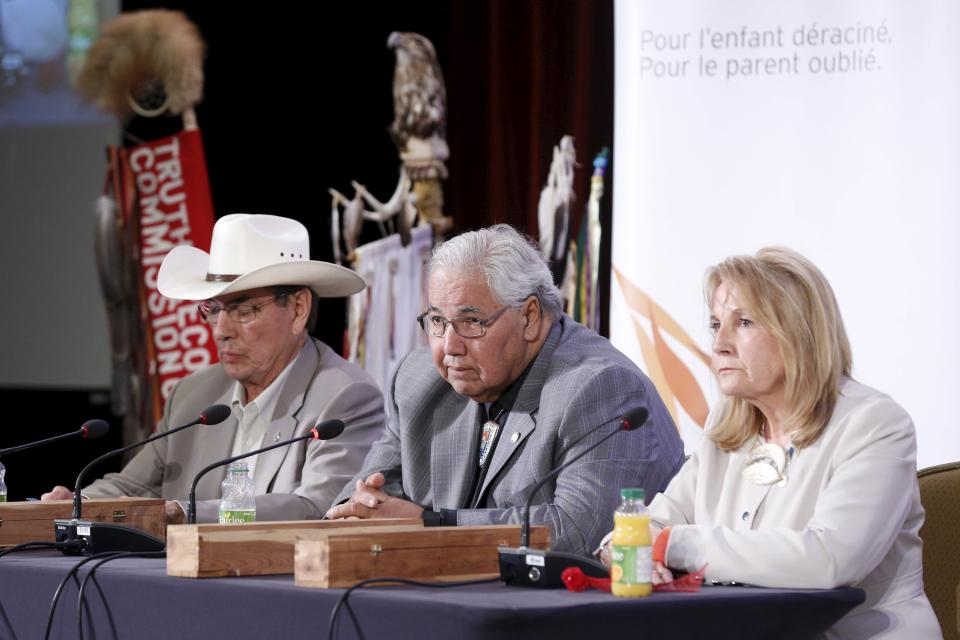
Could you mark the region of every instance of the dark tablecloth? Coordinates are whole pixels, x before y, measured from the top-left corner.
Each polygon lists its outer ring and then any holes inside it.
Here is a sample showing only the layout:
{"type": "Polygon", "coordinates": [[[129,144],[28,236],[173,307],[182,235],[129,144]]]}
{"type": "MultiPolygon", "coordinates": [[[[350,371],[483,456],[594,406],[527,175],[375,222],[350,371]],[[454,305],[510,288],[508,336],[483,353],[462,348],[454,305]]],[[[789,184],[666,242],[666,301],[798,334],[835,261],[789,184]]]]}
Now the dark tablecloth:
{"type": "MultiPolygon", "coordinates": [[[[657,593],[645,599],[620,599],[594,590],[582,593],[509,587],[499,583],[446,589],[390,586],[357,590],[349,599],[365,638],[489,639],[534,638],[562,639],[669,638],[797,639],[814,637],[863,600],[863,592],[857,589],[797,590],[705,586],[699,593],[657,593]]],[[[163,559],[121,559],[102,566],[87,589],[84,638],[91,639],[249,638],[326,639],[329,616],[343,589],[326,590],[295,587],[292,575],[217,579],[168,578],[163,559]]],[[[42,638],[51,599],[58,583],[78,559],[45,552],[29,552],[0,557],[0,639],[27,640],[42,638]]],[[[58,606],[51,639],[77,638],[77,585],[70,582],[58,606]]],[[[336,639],[360,638],[349,616],[341,611],[336,639]]]]}

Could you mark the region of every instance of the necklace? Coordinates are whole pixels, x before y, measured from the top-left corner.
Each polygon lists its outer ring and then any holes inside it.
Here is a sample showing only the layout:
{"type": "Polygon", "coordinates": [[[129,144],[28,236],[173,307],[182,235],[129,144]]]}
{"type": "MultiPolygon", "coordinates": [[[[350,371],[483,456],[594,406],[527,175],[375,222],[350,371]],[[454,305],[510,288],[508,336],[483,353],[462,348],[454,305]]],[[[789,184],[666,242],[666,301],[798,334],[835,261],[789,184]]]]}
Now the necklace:
{"type": "Polygon", "coordinates": [[[500,422],[506,410],[495,402],[491,407],[491,411],[494,415],[490,416],[484,423],[482,427],[479,454],[479,467],[484,467],[487,457],[496,441],[501,426],[500,422]]]}
{"type": "Polygon", "coordinates": [[[792,445],[788,450],[776,443],[768,443],[761,433],[745,459],[743,473],[744,478],[754,484],[763,486],[776,485],[781,487],[786,485],[788,468],[795,454],[795,449],[792,445]]]}

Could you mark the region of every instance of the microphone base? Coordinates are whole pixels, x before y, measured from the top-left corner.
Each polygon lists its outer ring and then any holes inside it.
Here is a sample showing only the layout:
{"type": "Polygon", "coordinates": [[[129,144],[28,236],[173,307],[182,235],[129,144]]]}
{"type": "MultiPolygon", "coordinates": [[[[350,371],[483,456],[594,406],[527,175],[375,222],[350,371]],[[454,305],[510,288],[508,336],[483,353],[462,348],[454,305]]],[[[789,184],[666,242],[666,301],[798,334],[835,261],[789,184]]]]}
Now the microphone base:
{"type": "Polygon", "coordinates": [[[561,577],[563,570],[569,567],[579,567],[587,576],[599,578],[609,578],[609,571],[602,564],[589,558],[575,554],[555,551],[547,551],[525,547],[512,548],[508,547],[498,547],[500,577],[507,585],[540,588],[558,588],[564,586],[561,577]]]}
{"type": "Polygon", "coordinates": [[[73,540],[80,540],[79,548],[61,550],[66,555],[91,555],[107,552],[156,552],[165,550],[165,541],[138,529],[112,524],[78,520],[56,519],[54,523],[55,529],[55,541],[62,542],[73,540]]]}

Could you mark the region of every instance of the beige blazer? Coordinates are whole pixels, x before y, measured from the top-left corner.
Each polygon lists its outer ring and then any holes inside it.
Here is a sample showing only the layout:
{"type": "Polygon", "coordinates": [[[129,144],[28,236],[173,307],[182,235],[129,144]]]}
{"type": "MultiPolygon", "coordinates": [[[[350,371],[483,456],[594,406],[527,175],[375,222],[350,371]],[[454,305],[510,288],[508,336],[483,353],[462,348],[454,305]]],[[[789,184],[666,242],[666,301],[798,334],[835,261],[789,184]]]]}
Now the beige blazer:
{"type": "Polygon", "coordinates": [[[751,443],[734,452],[724,452],[706,438],[663,493],[656,496],[650,506],[652,521],[659,526],[673,525],[666,557],[668,566],[689,571],[707,565],[706,580],[737,581],[759,586],[790,588],[832,588],[848,584],[865,590],[866,601],[829,630],[828,638],[942,638],[938,623],[923,590],[921,541],[917,533],[924,520],[916,476],[916,441],[912,419],[889,396],[849,379],[843,379],[835,412],[817,443],[796,453],[787,470],[788,480],[786,486],[757,486],[745,480],[741,472],[751,443]]]}
{"type": "MultiPolygon", "coordinates": [[[[321,519],[339,490],[357,473],[371,444],[383,433],[384,419],[382,396],[371,377],[356,365],[347,362],[321,342],[315,340],[303,350],[286,379],[260,446],[306,434],[319,420],[342,419],[347,426],[339,437],[325,442],[304,441],[260,454],[254,473],[257,520],[321,519]]],[[[121,472],[108,474],[82,490],[89,497],[143,496],[185,501],[196,473],[209,464],[231,456],[239,419],[233,415],[219,425],[194,427],[144,446],[121,472]]],[[[207,405],[230,404],[236,382],[227,376],[220,365],[212,365],[182,380],[169,395],[158,433],[193,421],[207,405]]],[[[197,522],[215,522],[218,518],[220,486],[227,468],[223,466],[204,475],[197,488],[197,522]]]]}

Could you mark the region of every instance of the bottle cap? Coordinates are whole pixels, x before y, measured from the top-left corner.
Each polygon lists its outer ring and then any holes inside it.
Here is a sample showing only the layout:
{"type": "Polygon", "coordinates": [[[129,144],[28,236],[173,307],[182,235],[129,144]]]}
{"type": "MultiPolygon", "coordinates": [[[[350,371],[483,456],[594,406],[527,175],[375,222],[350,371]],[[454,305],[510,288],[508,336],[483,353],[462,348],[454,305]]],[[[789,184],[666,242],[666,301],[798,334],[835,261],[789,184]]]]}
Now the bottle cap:
{"type": "Polygon", "coordinates": [[[641,488],[622,488],[620,491],[621,500],[645,500],[645,490],[641,488]]]}

